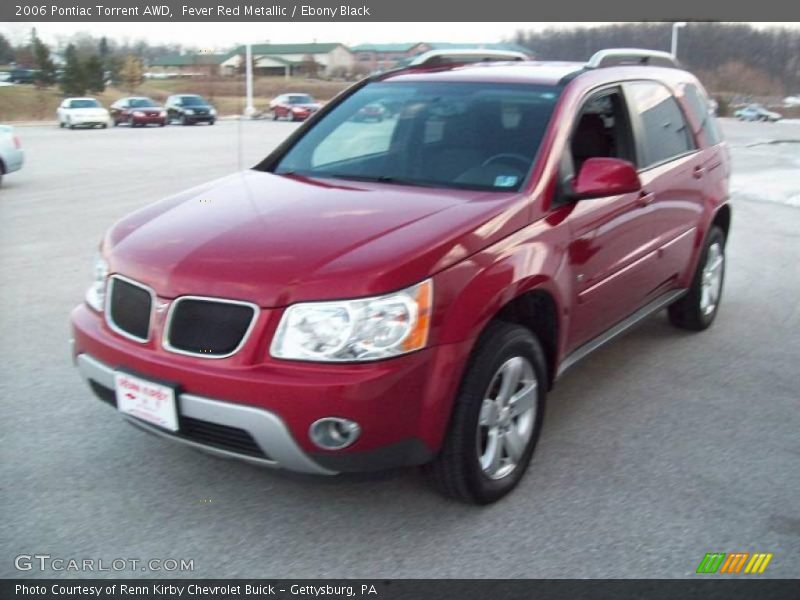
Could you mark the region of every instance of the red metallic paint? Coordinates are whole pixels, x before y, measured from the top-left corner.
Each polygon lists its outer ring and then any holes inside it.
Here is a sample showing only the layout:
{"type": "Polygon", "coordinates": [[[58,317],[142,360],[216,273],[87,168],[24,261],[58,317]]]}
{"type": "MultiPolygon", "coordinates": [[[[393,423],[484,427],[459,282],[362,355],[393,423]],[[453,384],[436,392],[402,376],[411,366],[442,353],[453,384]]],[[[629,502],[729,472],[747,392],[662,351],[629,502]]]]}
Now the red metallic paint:
{"type": "MultiPolygon", "coordinates": [[[[112,333],[100,315],[81,305],[72,314],[76,353],[87,352],[114,367],[124,366],[159,379],[178,382],[187,392],[267,408],[283,418],[303,449],[318,452],[307,437],[308,425],[319,417],[334,415],[356,419],[362,426],[362,438],[342,452],[359,452],[416,436],[436,451],[443,439],[462,372],[478,334],[505,304],[532,290],[550,295],[557,308],[557,361],[668,288],[685,286],[698,259],[699,248],[717,211],[727,200],[728,155],[723,147],[709,147],[697,123],[693,123],[697,151],[660,167],[633,174],[617,161],[592,159],[578,178],[577,188],[617,190],[607,197],[554,205],[559,163],[583,99],[603,84],[654,78],[668,85],[682,104],[681,85],[697,80],[681,70],[644,67],[616,67],[586,72],[565,84],[525,189],[517,193],[435,190],[380,183],[331,182],[248,170],[192,189],[127,216],[110,230],[102,243],[112,271],[149,284],[164,301],[189,293],[251,301],[264,309],[244,349],[230,358],[213,361],[168,353],[156,342],[140,345],[112,333]],[[399,358],[364,364],[310,364],[270,358],[268,347],[284,308],[294,302],[368,296],[400,289],[429,277],[434,279],[434,308],[428,348],[399,358]],[[654,197],[644,203],[631,175],[654,197]],[[698,165],[706,169],[704,178],[692,177],[698,165]]],[[[555,83],[575,65],[544,65],[430,70],[386,75],[386,79],[555,83]]],[[[160,340],[163,314],[154,321],[151,339],[160,340]]]]}

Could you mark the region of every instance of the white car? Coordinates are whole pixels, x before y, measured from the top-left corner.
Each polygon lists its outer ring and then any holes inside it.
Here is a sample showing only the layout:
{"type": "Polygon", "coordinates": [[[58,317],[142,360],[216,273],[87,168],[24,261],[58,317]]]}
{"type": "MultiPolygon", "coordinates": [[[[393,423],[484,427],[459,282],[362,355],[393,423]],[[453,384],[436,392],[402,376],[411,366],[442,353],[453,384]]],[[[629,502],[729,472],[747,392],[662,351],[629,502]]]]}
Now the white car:
{"type": "Polygon", "coordinates": [[[107,128],[110,118],[109,112],[94,98],[86,97],[84,98],[68,98],[63,101],[57,110],[57,117],[60,128],[69,127],[71,130],[78,126],[83,126],[94,127],[99,126],[103,128],[107,128]]]}
{"type": "Polygon", "coordinates": [[[19,138],[15,135],[12,126],[0,125],[0,185],[2,184],[3,176],[8,173],[19,170],[22,166],[24,161],[24,155],[19,138]]]}

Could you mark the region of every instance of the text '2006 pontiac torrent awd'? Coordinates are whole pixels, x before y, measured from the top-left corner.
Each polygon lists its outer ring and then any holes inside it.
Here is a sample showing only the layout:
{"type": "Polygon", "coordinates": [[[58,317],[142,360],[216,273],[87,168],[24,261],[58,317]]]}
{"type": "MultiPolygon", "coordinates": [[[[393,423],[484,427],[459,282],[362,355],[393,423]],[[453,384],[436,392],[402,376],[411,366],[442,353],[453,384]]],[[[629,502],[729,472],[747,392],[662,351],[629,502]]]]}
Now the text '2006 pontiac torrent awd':
{"type": "Polygon", "coordinates": [[[137,426],[207,451],[302,472],[324,474],[423,464],[433,483],[447,495],[477,503],[494,502],[516,486],[530,462],[542,426],[547,392],[567,367],[646,316],[666,306],[673,325],[702,331],[715,319],[721,297],[730,214],[728,195],[729,158],[698,81],[659,53],[626,50],[600,52],[588,64],[519,62],[454,64],[436,60],[376,76],[353,86],[319,111],[259,165],[145,207],[115,224],[103,238],[86,300],[72,312],[74,360],[95,393],[137,426]],[[359,111],[374,104],[384,107],[385,119],[363,120],[359,111]]]}

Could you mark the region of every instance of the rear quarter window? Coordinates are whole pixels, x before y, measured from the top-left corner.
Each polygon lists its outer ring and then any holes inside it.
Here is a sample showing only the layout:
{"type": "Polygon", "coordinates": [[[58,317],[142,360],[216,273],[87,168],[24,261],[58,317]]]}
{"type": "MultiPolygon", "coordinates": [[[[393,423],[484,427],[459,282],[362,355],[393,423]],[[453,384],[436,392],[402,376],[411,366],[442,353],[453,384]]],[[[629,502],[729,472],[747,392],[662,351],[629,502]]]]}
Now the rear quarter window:
{"type": "Polygon", "coordinates": [[[694,150],[695,146],[691,132],[677,101],[666,87],[660,83],[649,81],[627,83],[626,90],[632,112],[638,113],[641,126],[639,133],[641,146],[640,167],[645,168],[665,162],[694,150]]]}
{"type": "Polygon", "coordinates": [[[716,120],[711,112],[708,101],[704,93],[691,83],[684,86],[684,94],[687,107],[693,118],[699,125],[700,132],[703,134],[709,145],[716,145],[722,142],[722,136],[716,120]]]}

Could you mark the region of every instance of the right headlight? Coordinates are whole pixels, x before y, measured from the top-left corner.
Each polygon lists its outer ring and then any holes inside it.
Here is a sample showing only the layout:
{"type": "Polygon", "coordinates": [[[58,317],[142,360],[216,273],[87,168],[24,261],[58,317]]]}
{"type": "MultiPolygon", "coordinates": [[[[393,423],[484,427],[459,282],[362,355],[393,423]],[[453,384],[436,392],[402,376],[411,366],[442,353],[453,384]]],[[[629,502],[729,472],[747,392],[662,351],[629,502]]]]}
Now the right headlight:
{"type": "Polygon", "coordinates": [[[102,312],[104,308],[106,289],[106,283],[109,271],[107,262],[99,253],[95,256],[92,270],[93,280],[91,285],[84,296],[87,304],[96,311],[102,312]]]}
{"type": "Polygon", "coordinates": [[[275,358],[324,362],[351,362],[377,360],[400,355],[423,348],[427,342],[431,318],[433,285],[430,279],[416,285],[392,294],[363,299],[295,304],[285,310],[271,345],[270,354],[275,358]]]}

